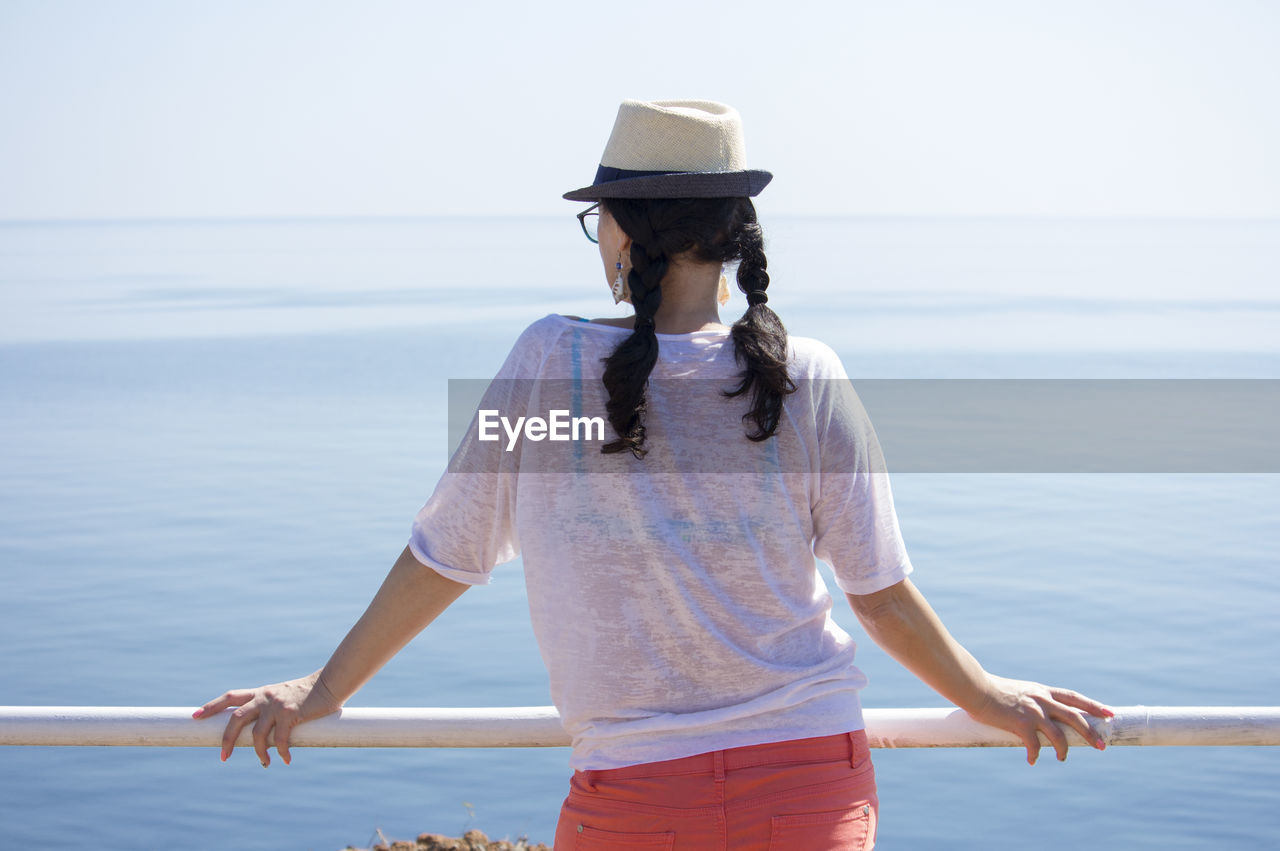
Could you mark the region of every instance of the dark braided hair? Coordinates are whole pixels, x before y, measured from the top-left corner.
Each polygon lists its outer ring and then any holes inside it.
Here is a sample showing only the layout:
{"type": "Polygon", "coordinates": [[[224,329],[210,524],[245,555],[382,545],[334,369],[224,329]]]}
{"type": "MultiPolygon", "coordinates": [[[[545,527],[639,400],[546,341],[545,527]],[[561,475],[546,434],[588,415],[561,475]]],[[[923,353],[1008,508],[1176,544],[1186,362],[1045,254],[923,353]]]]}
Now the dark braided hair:
{"type": "Polygon", "coordinates": [[[786,328],[766,303],[768,283],[762,233],[750,198],[714,198],[706,199],[602,199],[601,205],[632,240],[630,252],[631,268],[627,278],[636,317],[634,330],[605,361],[603,380],[609,395],[606,413],[619,438],[601,447],[604,453],[630,452],[637,458],[645,456],[645,388],[659,353],[654,318],[662,300],[661,283],[673,257],[687,253],[701,263],[740,260],[737,276],[739,288],[747,295],[748,309],[730,331],[738,364],[743,367],[738,386],[725,392],[728,397],[750,394],[751,410],[742,417],[756,426],[746,437],[761,442],[775,434],[782,411],[782,398],[797,389],[786,370],[787,350],[786,328]]]}

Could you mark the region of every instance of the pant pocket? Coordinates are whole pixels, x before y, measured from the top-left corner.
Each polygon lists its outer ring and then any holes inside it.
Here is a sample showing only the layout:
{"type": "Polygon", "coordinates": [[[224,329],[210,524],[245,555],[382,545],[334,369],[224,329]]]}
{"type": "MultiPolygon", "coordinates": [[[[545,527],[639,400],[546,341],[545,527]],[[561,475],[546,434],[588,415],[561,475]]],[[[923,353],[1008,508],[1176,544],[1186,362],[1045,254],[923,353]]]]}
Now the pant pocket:
{"type": "Polygon", "coordinates": [[[622,851],[653,851],[671,849],[675,839],[675,832],[654,832],[650,833],[609,831],[582,824],[577,826],[576,842],[573,847],[582,851],[608,851],[613,848],[622,851]]]}
{"type": "Polygon", "coordinates": [[[874,839],[875,811],[870,805],[860,805],[853,809],[822,812],[778,815],[771,818],[770,851],[787,851],[791,849],[839,849],[843,851],[867,851],[872,848],[874,839]]]}

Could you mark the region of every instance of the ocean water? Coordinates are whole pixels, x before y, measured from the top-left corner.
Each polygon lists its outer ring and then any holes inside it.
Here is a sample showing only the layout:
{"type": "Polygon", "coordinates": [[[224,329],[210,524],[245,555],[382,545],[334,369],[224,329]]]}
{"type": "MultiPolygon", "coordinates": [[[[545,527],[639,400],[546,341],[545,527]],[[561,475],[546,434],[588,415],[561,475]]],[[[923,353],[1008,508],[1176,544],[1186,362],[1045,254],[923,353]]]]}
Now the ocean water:
{"type": "MultiPolygon", "coordinates": [[[[447,379],[489,377],[524,326],[549,312],[620,316],[608,297],[599,257],[565,218],[0,224],[0,705],[197,705],[223,691],[298,676],[319,667],[364,608],[407,539],[409,523],[445,466],[447,379]]],[[[1262,473],[906,473],[892,477],[897,508],[919,584],[955,635],[992,671],[1074,688],[1115,705],[1279,705],[1280,476],[1262,473]]],[[[890,378],[1280,378],[1280,221],[768,219],[773,305],[793,332],[831,343],[855,380],[890,378]]],[[[212,749],[0,748],[0,846],[33,847],[327,849],[478,827],[493,835],[549,841],[569,776],[566,750],[296,750],[293,766],[262,769],[247,751],[222,764],[212,749]]],[[[1017,749],[876,751],[884,848],[1263,848],[1279,834],[1280,753],[1265,748],[1112,748],[1028,767],[1017,749]]],[[[495,585],[470,591],[353,698],[352,706],[485,706],[549,704],[544,671],[532,641],[518,561],[499,569],[495,585]]],[[[945,705],[863,637],[847,606],[836,603],[836,619],[859,640],[867,707],[945,705]]]]}

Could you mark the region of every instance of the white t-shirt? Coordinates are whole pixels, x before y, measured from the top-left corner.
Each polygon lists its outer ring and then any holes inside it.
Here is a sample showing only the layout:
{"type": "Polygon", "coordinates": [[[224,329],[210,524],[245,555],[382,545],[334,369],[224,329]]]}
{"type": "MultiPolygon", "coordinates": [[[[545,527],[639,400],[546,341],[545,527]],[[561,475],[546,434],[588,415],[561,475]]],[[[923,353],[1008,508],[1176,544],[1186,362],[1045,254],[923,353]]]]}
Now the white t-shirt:
{"type": "Polygon", "coordinates": [[[741,372],[728,331],[659,336],[659,358],[649,382],[645,423],[647,457],[599,452],[616,435],[606,420],[602,361],[631,331],[550,314],[524,330],[479,407],[509,419],[537,416],[552,423],[544,432],[516,430],[515,440],[489,413],[485,432],[500,439],[482,441],[480,412],[412,528],[410,548],[420,562],[461,583],[486,584],[493,568],[522,554],[533,628],[549,674],[551,694],[573,743],[572,768],[605,769],[766,742],[835,734],[863,728],[859,694],[867,679],[854,665],[855,642],[828,617],[833,602],[815,566],[815,555],[831,565],[842,591],[867,594],[897,583],[911,572],[878,442],[836,354],[818,340],[790,337],[790,373],[799,389],[787,397],[777,434],[765,442],[748,441],[747,398],[725,398],[741,372]],[[566,417],[553,415],[603,419],[604,429],[580,427],[577,440],[551,440],[550,433],[573,436],[566,417]]]}

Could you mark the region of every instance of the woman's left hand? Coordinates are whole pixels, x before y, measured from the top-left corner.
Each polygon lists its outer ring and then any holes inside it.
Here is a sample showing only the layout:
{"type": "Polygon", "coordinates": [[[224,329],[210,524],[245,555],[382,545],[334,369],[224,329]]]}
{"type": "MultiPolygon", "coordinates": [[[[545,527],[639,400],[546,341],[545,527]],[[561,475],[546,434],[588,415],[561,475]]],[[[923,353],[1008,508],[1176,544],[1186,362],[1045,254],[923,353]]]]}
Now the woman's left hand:
{"type": "Polygon", "coordinates": [[[966,710],[976,721],[1014,733],[1026,744],[1029,763],[1035,765],[1041,746],[1038,735],[1042,732],[1053,746],[1060,761],[1065,759],[1069,745],[1059,723],[1067,724],[1098,750],[1106,748],[1102,737],[1089,726],[1085,713],[1108,719],[1116,714],[1109,707],[1069,689],[1051,688],[1036,682],[1007,679],[989,674],[966,649],[952,637],[927,601],[908,577],[896,584],[867,595],[848,595],[848,599],[861,624],[877,644],[944,697],[966,710]]]}
{"type": "Polygon", "coordinates": [[[1072,728],[1094,747],[1100,750],[1106,749],[1101,735],[1091,728],[1085,717],[1085,713],[1101,718],[1113,717],[1115,712],[1103,704],[1069,689],[1049,687],[1036,682],[1017,680],[987,674],[986,700],[978,710],[969,712],[970,716],[982,723],[1012,732],[1026,743],[1028,764],[1034,765],[1042,748],[1038,733],[1043,733],[1052,745],[1060,762],[1066,759],[1068,746],[1065,734],[1058,724],[1062,723],[1072,728]]]}

